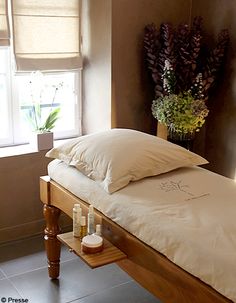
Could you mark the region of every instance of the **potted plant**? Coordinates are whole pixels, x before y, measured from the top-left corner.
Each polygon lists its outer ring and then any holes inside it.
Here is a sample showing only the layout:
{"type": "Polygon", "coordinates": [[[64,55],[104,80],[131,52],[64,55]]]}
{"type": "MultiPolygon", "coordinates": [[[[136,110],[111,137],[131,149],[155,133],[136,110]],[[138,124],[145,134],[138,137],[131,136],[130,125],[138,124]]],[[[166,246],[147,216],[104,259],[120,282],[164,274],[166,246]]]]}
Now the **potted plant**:
{"type": "Polygon", "coordinates": [[[167,127],[168,131],[168,140],[181,145],[191,150],[192,141],[196,132],[198,132],[205,122],[205,118],[207,117],[209,111],[203,98],[204,96],[202,91],[203,87],[202,80],[202,75],[198,74],[193,84],[189,90],[184,92],[175,93],[176,78],[173,69],[168,61],[166,59],[163,76],[164,94],[153,101],[152,106],[152,114],[156,119],[167,127]]]}
{"type": "Polygon", "coordinates": [[[188,24],[180,24],[175,30],[170,23],[165,23],[161,24],[159,32],[154,24],[147,25],[145,28],[144,43],[145,59],[153,80],[155,99],[152,104],[152,114],[158,121],[166,125],[168,132],[168,138],[171,140],[181,140],[194,137],[196,131],[197,133],[204,123],[208,113],[207,105],[206,104],[212,89],[216,83],[221,73],[229,40],[229,35],[227,30],[222,30],[218,36],[218,39],[215,47],[211,47],[207,46],[203,36],[202,21],[202,17],[195,17],[191,28],[188,24]]]}
{"type": "Polygon", "coordinates": [[[53,147],[53,133],[52,131],[55,126],[56,121],[59,120],[60,106],[56,105],[55,102],[56,96],[59,89],[63,84],[61,83],[55,86],[51,87],[52,91],[52,97],[51,102],[46,104],[43,102],[45,86],[43,75],[41,72],[38,71],[31,74],[31,79],[29,83],[30,94],[31,100],[31,104],[27,106],[27,110],[25,112],[25,116],[30,126],[32,133],[30,143],[39,150],[49,149],[53,147]]]}

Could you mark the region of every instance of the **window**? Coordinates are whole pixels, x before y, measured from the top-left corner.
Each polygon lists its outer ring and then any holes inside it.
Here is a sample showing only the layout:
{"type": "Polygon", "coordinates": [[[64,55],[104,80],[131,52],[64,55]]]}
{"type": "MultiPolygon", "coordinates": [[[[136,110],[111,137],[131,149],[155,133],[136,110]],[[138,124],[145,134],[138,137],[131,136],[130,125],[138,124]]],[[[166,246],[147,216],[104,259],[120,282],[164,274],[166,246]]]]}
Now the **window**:
{"type": "Polygon", "coordinates": [[[34,109],[32,105],[33,100],[30,85],[31,72],[38,70],[46,71],[44,75],[45,84],[42,93],[39,97],[41,114],[47,116],[51,110],[52,102],[54,108],[60,107],[60,116],[53,130],[55,139],[71,137],[79,135],[81,130],[80,123],[80,101],[81,89],[80,84],[81,76],[82,58],[80,50],[80,0],[44,0],[38,1],[26,0],[22,1],[14,0],[0,0],[0,22],[1,26],[0,35],[0,147],[25,143],[29,142],[30,127],[26,118],[27,113],[34,109]],[[55,89],[58,85],[60,88],[55,94],[55,89]]]}
{"type": "MultiPolygon", "coordinates": [[[[6,146],[25,143],[29,143],[30,127],[26,117],[26,112],[29,111],[32,105],[32,93],[30,89],[31,73],[15,73],[11,67],[13,66],[9,47],[2,47],[0,50],[0,146],[6,146]]],[[[41,104],[42,114],[47,115],[53,100],[53,106],[60,107],[60,116],[53,130],[55,139],[64,138],[80,135],[80,77],[81,79],[80,71],[69,71],[65,72],[48,73],[44,74],[44,81],[45,83],[41,97],[41,104]],[[55,87],[62,83],[62,85],[57,92],[54,100],[55,87]]]]}
{"type": "Polygon", "coordinates": [[[1,26],[0,35],[0,147],[25,143],[29,142],[31,131],[26,116],[34,109],[30,83],[31,72],[38,70],[45,71],[43,92],[38,98],[41,114],[47,116],[51,110],[51,105],[55,108],[60,107],[60,116],[53,129],[55,139],[66,138],[79,135],[81,130],[80,123],[80,101],[81,89],[80,84],[81,76],[82,58],[80,50],[80,19],[81,5],[80,0],[46,0],[36,1],[26,0],[22,1],[14,0],[0,0],[0,22],[1,26]],[[60,88],[55,93],[55,86],[60,88]]]}

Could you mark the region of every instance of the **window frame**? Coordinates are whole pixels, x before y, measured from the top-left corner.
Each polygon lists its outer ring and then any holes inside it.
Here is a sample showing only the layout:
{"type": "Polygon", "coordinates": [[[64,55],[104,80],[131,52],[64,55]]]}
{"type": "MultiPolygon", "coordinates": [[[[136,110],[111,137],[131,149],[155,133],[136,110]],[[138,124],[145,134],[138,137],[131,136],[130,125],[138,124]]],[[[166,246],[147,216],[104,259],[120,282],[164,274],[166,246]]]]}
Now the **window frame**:
{"type": "MultiPolygon", "coordinates": [[[[6,94],[7,110],[8,122],[9,132],[9,136],[0,140],[0,147],[12,145],[13,139],[13,127],[12,118],[11,114],[13,109],[12,106],[12,98],[11,91],[12,93],[11,78],[11,69],[9,68],[6,68],[4,75],[6,78],[6,94]]],[[[10,51],[8,46],[1,46],[0,49],[1,52],[3,50],[5,53],[7,63],[8,67],[12,66],[11,65],[10,51]]]]}
{"type": "MultiPolygon", "coordinates": [[[[6,91],[8,110],[9,136],[5,139],[0,139],[0,148],[5,147],[18,145],[25,144],[29,143],[29,138],[25,138],[18,133],[17,130],[20,124],[20,106],[17,81],[15,81],[15,77],[20,77],[26,75],[30,75],[31,72],[17,73],[14,72],[14,62],[10,47],[0,47],[0,50],[5,49],[7,58],[6,69],[6,85],[7,93],[6,91]]],[[[47,74],[54,75],[70,73],[74,73],[74,92],[75,96],[74,111],[74,116],[75,122],[73,130],[68,130],[59,132],[51,130],[54,134],[54,139],[63,139],[75,137],[81,135],[81,98],[82,94],[81,90],[82,76],[82,69],[77,70],[59,71],[58,72],[44,73],[47,74]]]]}

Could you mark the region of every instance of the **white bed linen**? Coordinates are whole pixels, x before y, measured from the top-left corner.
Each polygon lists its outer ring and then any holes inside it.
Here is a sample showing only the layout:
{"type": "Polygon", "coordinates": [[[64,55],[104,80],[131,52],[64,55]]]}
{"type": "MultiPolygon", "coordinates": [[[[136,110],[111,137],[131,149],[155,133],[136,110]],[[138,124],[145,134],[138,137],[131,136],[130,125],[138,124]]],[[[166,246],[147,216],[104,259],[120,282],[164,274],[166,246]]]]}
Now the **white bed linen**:
{"type": "Polygon", "coordinates": [[[49,164],[48,169],[49,176],[54,180],[83,200],[93,204],[98,209],[108,217],[144,242],[163,254],[174,263],[199,278],[236,303],[236,185],[234,181],[198,167],[182,168],[172,172],[130,183],[128,186],[112,194],[108,194],[93,181],[82,174],[76,169],[58,160],[54,160],[49,164]]]}

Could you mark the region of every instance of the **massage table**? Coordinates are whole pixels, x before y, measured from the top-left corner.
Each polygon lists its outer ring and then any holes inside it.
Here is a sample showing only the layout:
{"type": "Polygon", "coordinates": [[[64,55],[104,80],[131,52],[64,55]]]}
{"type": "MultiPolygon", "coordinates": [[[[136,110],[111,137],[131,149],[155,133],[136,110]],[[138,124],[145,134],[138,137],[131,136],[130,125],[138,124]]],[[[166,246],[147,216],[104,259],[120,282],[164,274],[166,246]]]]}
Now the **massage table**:
{"type": "MultiPolygon", "coordinates": [[[[121,216],[117,219],[113,218],[114,210],[109,210],[110,200],[100,208],[99,203],[103,201],[101,190],[93,183],[94,188],[90,194],[84,187],[89,182],[94,182],[83,176],[80,189],[80,183],[71,188],[71,178],[67,176],[67,169],[71,172],[73,178],[80,173],[75,169],[58,160],[49,163],[49,176],[40,177],[40,198],[43,203],[44,214],[46,222],[45,235],[45,244],[48,261],[49,278],[55,279],[59,277],[60,265],[60,252],[61,242],[66,244],[89,264],[95,267],[114,262],[140,284],[164,303],[223,303],[236,302],[236,297],[231,300],[225,295],[210,285],[177,264],[163,253],[154,248],[136,234],[123,226],[121,216]],[[87,215],[89,203],[95,206],[95,223],[102,225],[102,235],[107,241],[108,247],[113,248],[111,255],[107,254],[104,259],[99,258],[99,254],[95,254],[90,261],[77,250],[73,238],[70,232],[66,237],[58,236],[61,232],[58,221],[61,211],[72,218],[72,208],[75,203],[79,203],[84,214],[87,215]],[[97,188],[99,192],[99,201],[94,204],[97,188]],[[98,257],[98,263],[95,262],[98,257]]],[[[181,204],[184,211],[189,204],[202,206],[216,188],[216,197],[221,195],[220,186],[227,188],[221,193],[225,195],[225,207],[234,203],[236,208],[235,197],[236,187],[233,181],[198,167],[192,168],[183,168],[160,176],[148,178],[134,182],[118,192],[118,194],[106,195],[107,199],[114,199],[117,195],[118,203],[122,203],[121,199],[128,195],[130,190],[137,193],[139,186],[145,186],[151,182],[150,189],[158,181],[158,190],[163,196],[167,194],[174,195],[178,194],[187,197],[181,204]],[[190,187],[184,183],[193,175],[193,181],[195,185],[197,180],[202,180],[206,187],[196,195],[190,187]],[[210,181],[209,190],[204,179],[210,181]]],[[[170,219],[172,215],[174,219],[184,220],[185,212],[177,217],[173,205],[166,213],[170,219]]],[[[236,279],[235,264],[231,264],[232,270],[231,276],[235,279],[235,289],[236,287],[236,279]]],[[[236,261],[236,249],[235,255],[230,257],[236,261]]],[[[140,207],[140,201],[134,201],[140,207]]],[[[202,224],[199,222],[194,219],[195,224],[202,224]]],[[[160,223],[162,219],[160,215],[159,219],[160,223]]],[[[171,204],[174,199],[170,198],[171,204]]],[[[142,196],[142,190],[139,195],[142,196]]]]}

